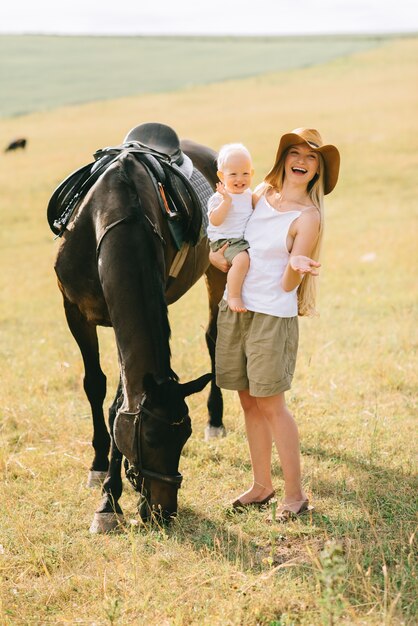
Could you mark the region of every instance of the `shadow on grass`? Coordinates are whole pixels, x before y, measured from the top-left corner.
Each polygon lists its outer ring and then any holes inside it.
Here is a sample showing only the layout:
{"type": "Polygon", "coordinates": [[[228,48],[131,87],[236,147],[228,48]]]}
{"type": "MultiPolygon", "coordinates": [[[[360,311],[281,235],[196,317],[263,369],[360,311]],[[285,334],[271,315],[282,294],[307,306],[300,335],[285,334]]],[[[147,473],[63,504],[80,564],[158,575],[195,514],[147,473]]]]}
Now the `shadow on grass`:
{"type": "MultiPolygon", "coordinates": [[[[380,588],[384,586],[382,566],[393,566],[398,572],[395,577],[405,590],[410,584],[406,556],[402,551],[408,544],[415,528],[415,498],[417,479],[399,470],[386,467],[364,457],[356,457],[348,452],[336,452],[318,447],[304,447],[303,454],[323,460],[334,460],[337,464],[353,469],[353,482],[335,477],[326,478],[325,471],[312,485],[317,500],[326,500],[336,503],[328,507],[318,504],[314,512],[288,524],[271,526],[265,522],[269,511],[240,513],[229,516],[226,511],[222,520],[215,521],[193,509],[180,506],[179,519],[170,532],[176,534],[176,538],[192,545],[198,551],[206,550],[223,558],[245,570],[259,570],[266,568],[266,563],[273,564],[300,559],[300,564],[306,566],[308,545],[317,554],[328,539],[355,546],[356,555],[351,553],[352,565],[366,570],[371,566],[375,570],[380,588]]],[[[300,574],[300,568],[295,566],[294,571],[296,575],[300,574]]],[[[279,467],[276,474],[282,475],[279,467]]]]}
{"type": "MultiPolygon", "coordinates": [[[[167,527],[166,532],[178,541],[192,545],[195,550],[215,554],[244,570],[262,570],[269,558],[276,563],[303,557],[307,560],[306,544],[314,544],[317,552],[328,538],[343,541],[352,538],[364,543],[365,563],[369,562],[368,549],[376,549],[376,533],[381,543],[380,551],[387,554],[387,562],[393,562],[390,550],[386,549],[386,542],[401,541],[400,531],[405,542],[413,531],[415,479],[399,471],[380,466],[363,457],[356,457],[346,452],[336,452],[317,447],[304,447],[303,454],[356,469],[354,483],[350,485],[346,479],[326,478],[326,472],[315,479],[311,487],[317,500],[326,500],[336,503],[328,507],[315,504],[315,511],[288,524],[272,525],[267,524],[269,509],[259,511],[253,510],[237,513],[225,510],[223,518],[215,520],[194,508],[180,505],[178,518],[172,525],[167,527]],[[398,527],[402,519],[402,532],[398,527]]],[[[282,476],[280,466],[275,465],[273,474],[278,477],[282,476]]],[[[240,468],[252,469],[240,460],[240,468]]]]}
{"type": "Polygon", "coordinates": [[[366,588],[369,594],[381,598],[390,595],[395,607],[399,600],[399,608],[404,616],[416,615],[417,601],[414,572],[416,568],[416,553],[413,546],[416,527],[416,497],[418,481],[416,476],[380,464],[371,458],[355,456],[345,451],[332,451],[317,446],[303,448],[304,455],[315,457],[323,461],[332,461],[351,470],[352,475],[348,478],[325,477],[325,472],[314,480],[311,487],[317,497],[336,503],[327,510],[317,510],[316,521],[326,537],[335,540],[345,546],[347,562],[351,571],[352,588],[358,583],[357,601],[366,588]]]}
{"type": "MultiPolygon", "coordinates": [[[[266,520],[270,509],[237,513],[226,510],[223,520],[215,521],[189,507],[185,507],[180,510],[178,519],[168,532],[178,540],[187,544],[202,555],[206,553],[212,557],[222,558],[242,571],[257,573],[270,567],[290,563],[298,571],[300,565],[304,567],[309,560],[306,549],[306,537],[310,543],[312,519],[307,516],[303,521],[302,518],[293,524],[293,528],[299,528],[298,532],[291,537],[284,525],[276,525],[267,524],[266,520]]],[[[319,541],[316,536],[314,542],[319,541]]]]}
{"type": "MultiPolygon", "coordinates": [[[[303,454],[327,461],[336,461],[339,465],[343,465],[356,471],[352,478],[352,485],[345,479],[338,480],[334,479],[316,478],[312,488],[317,496],[335,499],[337,504],[346,503],[361,509],[367,519],[372,520],[380,519],[383,523],[399,525],[400,520],[412,523],[416,514],[416,504],[414,504],[418,486],[418,478],[397,469],[393,469],[380,465],[368,458],[354,456],[347,452],[335,452],[317,446],[303,448],[303,454]]],[[[334,510],[339,510],[337,505],[334,510]]]]}
{"type": "Polygon", "coordinates": [[[318,503],[314,512],[289,523],[271,525],[267,523],[268,508],[261,511],[253,510],[237,513],[219,512],[219,502],[210,511],[200,506],[185,506],[180,502],[178,519],[160,531],[178,544],[190,547],[203,561],[207,558],[227,562],[240,571],[254,575],[279,575],[291,580],[304,581],[309,587],[317,584],[321,574],[320,553],[328,539],[343,547],[346,574],[344,594],[351,607],[370,605],[380,606],[383,600],[407,617],[414,614],[416,600],[411,539],[414,531],[414,498],[416,479],[399,469],[391,469],[371,458],[353,455],[346,451],[335,451],[316,446],[303,448],[303,454],[350,470],[345,478],[333,472],[333,467],[327,467],[313,478],[312,488],[318,503]]]}

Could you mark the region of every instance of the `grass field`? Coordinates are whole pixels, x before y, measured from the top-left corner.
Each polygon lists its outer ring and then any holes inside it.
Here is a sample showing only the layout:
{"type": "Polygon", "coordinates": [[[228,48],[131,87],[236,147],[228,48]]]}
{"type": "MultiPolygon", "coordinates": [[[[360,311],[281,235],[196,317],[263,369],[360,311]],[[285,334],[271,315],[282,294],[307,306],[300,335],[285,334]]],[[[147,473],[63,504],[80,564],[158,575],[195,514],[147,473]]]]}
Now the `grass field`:
{"type": "MultiPolygon", "coordinates": [[[[7,625],[69,624],[278,626],[327,624],[416,625],[416,495],[417,283],[417,247],[418,87],[418,39],[410,38],[317,66],[193,88],[168,94],[138,96],[0,120],[0,137],[25,133],[30,138],[28,152],[0,155],[0,257],[1,475],[0,544],[1,590],[0,623],[7,625]],[[309,517],[276,529],[266,523],[267,513],[254,511],[230,518],[226,506],[251,480],[243,421],[234,393],[225,393],[227,438],[207,445],[203,441],[205,393],[189,401],[195,430],[184,451],[180,466],[185,478],[179,497],[179,517],[169,529],[143,529],[134,524],[120,535],[90,536],[88,530],[100,493],[84,488],[91,457],[89,409],[82,390],[82,360],[66,326],[52,267],[57,248],[45,222],[45,208],[52,189],[68,172],[89,161],[96,148],[120,142],[130,127],[150,119],[172,124],[181,136],[193,138],[215,148],[227,141],[242,140],[254,154],[257,182],[270,165],[281,134],[299,125],[315,126],[342,151],[341,181],[327,202],[319,319],[301,320],[301,345],[295,381],[287,400],[300,425],[305,483],[317,510],[309,517]]],[[[204,287],[201,282],[171,310],[173,366],[184,381],[208,370],[203,334],[206,318],[204,287]]],[[[109,400],[114,393],[117,375],[112,330],[102,330],[102,363],[109,379],[109,400]]],[[[136,497],[127,485],[121,504],[128,519],[136,519],[136,497]]],[[[273,481],[280,497],[282,486],[281,469],[276,462],[273,481]]]]}
{"type": "Polygon", "coordinates": [[[212,37],[65,37],[43,36],[0,36],[0,117],[6,117],[73,104],[152,92],[164,92],[227,79],[247,77],[269,72],[315,65],[337,57],[349,55],[387,42],[390,38],[382,36],[336,36],[299,38],[293,37],[216,38],[212,37]]]}

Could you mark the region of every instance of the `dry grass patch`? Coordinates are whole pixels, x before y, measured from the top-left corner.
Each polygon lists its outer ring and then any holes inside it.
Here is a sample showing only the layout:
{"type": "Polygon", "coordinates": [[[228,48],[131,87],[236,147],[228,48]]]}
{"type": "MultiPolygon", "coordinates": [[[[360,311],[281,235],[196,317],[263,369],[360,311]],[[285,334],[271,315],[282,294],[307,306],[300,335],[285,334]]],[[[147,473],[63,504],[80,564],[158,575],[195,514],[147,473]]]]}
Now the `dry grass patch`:
{"type": "MultiPolygon", "coordinates": [[[[417,39],[395,41],[384,48],[318,67],[158,96],[147,96],[64,109],[0,122],[0,136],[24,134],[31,138],[27,152],[1,156],[0,308],[1,415],[0,437],[1,507],[1,622],[5,624],[129,624],[206,625],[411,624],[416,623],[414,437],[417,380],[416,283],[416,172],[418,145],[417,39]],[[89,409],[80,384],[83,375],[80,354],[67,329],[52,269],[56,247],[46,226],[45,207],[52,189],[67,173],[88,161],[95,148],[120,142],[130,127],[151,118],[170,123],[182,134],[216,147],[227,141],[243,140],[254,154],[258,180],[270,165],[280,134],[302,124],[320,128],[325,138],[339,146],[342,154],[341,181],[327,203],[327,221],[321,282],[320,318],[301,321],[301,343],[297,374],[288,400],[300,424],[306,485],[317,507],[314,514],[280,529],[266,523],[267,511],[228,516],[227,505],[251,477],[241,413],[234,393],[225,393],[227,438],[205,446],[201,438],[206,417],[204,393],[189,401],[195,431],[184,451],[181,468],[186,478],[180,494],[179,517],[169,529],[148,529],[132,524],[119,535],[91,537],[87,531],[100,495],[83,487],[91,458],[89,409]]],[[[200,282],[182,301],[171,307],[173,366],[184,381],[208,370],[203,331],[207,319],[204,286],[200,282]]],[[[109,401],[114,392],[117,378],[116,359],[111,330],[101,331],[103,368],[109,376],[109,401]]],[[[136,497],[127,485],[122,504],[128,519],[136,520],[136,497]]],[[[280,495],[282,474],[276,463],[273,480],[280,495]]]]}

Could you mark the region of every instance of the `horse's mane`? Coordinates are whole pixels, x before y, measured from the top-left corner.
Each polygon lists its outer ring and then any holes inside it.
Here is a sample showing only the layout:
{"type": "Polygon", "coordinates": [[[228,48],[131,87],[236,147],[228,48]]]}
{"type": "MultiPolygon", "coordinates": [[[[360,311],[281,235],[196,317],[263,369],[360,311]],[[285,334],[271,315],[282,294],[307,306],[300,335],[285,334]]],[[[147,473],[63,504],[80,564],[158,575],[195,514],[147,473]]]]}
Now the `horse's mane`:
{"type": "MultiPolygon", "coordinates": [[[[122,167],[118,173],[131,190],[135,197],[135,202],[138,209],[138,219],[141,229],[141,244],[138,251],[139,255],[139,276],[142,286],[142,293],[147,294],[144,303],[143,311],[152,340],[156,369],[154,373],[157,379],[177,378],[170,365],[171,359],[170,341],[171,331],[169,322],[167,302],[165,296],[165,277],[162,272],[160,260],[157,256],[157,245],[162,245],[157,239],[148,221],[134,182],[128,169],[122,167]]],[[[126,161],[122,164],[126,166],[126,161]]]]}

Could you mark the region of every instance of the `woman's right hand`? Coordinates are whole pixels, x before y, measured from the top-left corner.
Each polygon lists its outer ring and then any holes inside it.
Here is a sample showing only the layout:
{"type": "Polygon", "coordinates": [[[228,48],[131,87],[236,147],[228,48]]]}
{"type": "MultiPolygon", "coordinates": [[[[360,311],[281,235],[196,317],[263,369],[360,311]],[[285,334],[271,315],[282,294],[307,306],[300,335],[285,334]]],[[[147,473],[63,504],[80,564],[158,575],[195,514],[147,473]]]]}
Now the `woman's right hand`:
{"type": "Polygon", "coordinates": [[[217,252],[210,251],[209,256],[210,263],[223,272],[227,273],[230,267],[229,262],[225,259],[224,252],[229,244],[225,243],[217,252]]]}

